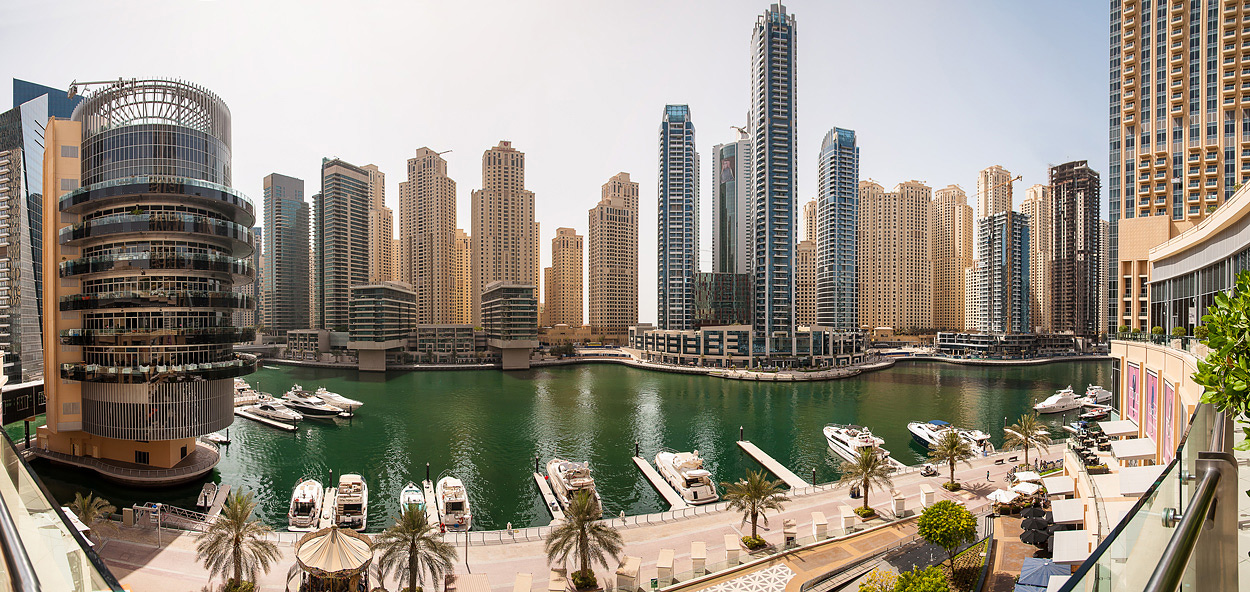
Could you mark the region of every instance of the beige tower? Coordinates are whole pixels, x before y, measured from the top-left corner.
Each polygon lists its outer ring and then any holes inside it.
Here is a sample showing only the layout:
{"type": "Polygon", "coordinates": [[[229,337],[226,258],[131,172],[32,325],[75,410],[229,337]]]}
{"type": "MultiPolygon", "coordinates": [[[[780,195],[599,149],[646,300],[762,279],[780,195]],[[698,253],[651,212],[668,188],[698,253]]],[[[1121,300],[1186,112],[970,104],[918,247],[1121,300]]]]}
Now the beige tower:
{"type": "Polygon", "coordinates": [[[403,246],[405,263],[400,275],[401,279],[411,284],[417,296],[417,324],[448,324],[455,317],[454,304],[453,262],[456,218],[455,183],[447,174],[447,162],[427,146],[416,150],[415,156],[407,161],[407,182],[400,182],[400,241],[403,246]]]}
{"type": "Polygon", "coordinates": [[[472,248],[470,236],[461,229],[455,229],[452,276],[453,280],[452,308],[453,314],[448,323],[455,324],[468,324],[472,322],[471,257],[472,248]]]}
{"type": "Polygon", "coordinates": [[[391,281],[401,281],[408,284],[402,277],[402,273],[404,262],[402,243],[400,239],[392,239],[391,262],[391,281]]]}
{"type": "MultiPolygon", "coordinates": [[[[816,324],[817,306],[816,294],[817,274],[817,246],[815,240],[809,239],[802,241],[796,245],[796,283],[795,288],[796,322],[798,326],[811,326],[816,324]]],[[[813,225],[809,223],[809,229],[813,225]]]]}
{"type": "Polygon", "coordinates": [[[939,330],[960,331],[965,329],[965,270],[973,265],[973,212],[967,201],[966,193],[956,184],[935,191],[929,214],[930,251],[932,259],[932,283],[933,327],[939,330]]]}
{"type": "Polygon", "coordinates": [[[1013,210],[1011,173],[998,164],[980,171],[977,185],[978,205],[977,218],[983,218],[1001,212],[1013,210]]]}
{"type": "Polygon", "coordinates": [[[389,281],[393,279],[394,270],[392,266],[393,258],[394,234],[393,211],[385,205],[385,176],[376,165],[370,164],[360,167],[368,173],[367,189],[369,198],[368,220],[369,282],[389,281]]]}
{"type": "Polygon", "coordinates": [[[540,240],[541,234],[540,223],[535,221],[533,225],[533,247],[532,245],[534,268],[534,277],[536,281],[535,286],[536,287],[535,298],[539,297],[537,290],[539,274],[541,263],[541,257],[540,240]]]}
{"type": "Polygon", "coordinates": [[[588,244],[588,296],[589,324],[593,332],[622,343],[629,327],[638,323],[638,212],[639,184],[631,181],[628,173],[620,172],[601,187],[601,201],[589,211],[588,244]]]}
{"type": "Polygon", "coordinates": [[[871,181],[861,181],[859,185],[859,305],[861,325],[869,328],[890,327],[902,332],[932,329],[933,323],[930,246],[928,223],[931,189],[919,181],[909,181],[898,185],[893,192],[885,192],[881,185],[871,181]]]}
{"type": "Polygon", "coordinates": [[[547,269],[544,300],[544,310],[548,326],[564,324],[574,328],[583,325],[583,237],[570,228],[558,228],[551,247],[552,266],[547,269]]]}
{"type": "MultiPolygon", "coordinates": [[[[1036,184],[1028,188],[1020,209],[1021,213],[1029,216],[1029,237],[1030,325],[1035,331],[1048,332],[1053,331],[1052,312],[1051,250],[1052,236],[1052,205],[1051,186],[1036,184]]],[[[1061,285],[1053,287],[1057,289],[1062,289],[1061,285]]]]}
{"type": "Polygon", "coordinates": [[[803,240],[815,242],[817,241],[818,202],[815,198],[805,203],[803,209],[803,215],[805,232],[803,240]]]}
{"type": "Polygon", "coordinates": [[[535,194],[525,189],[524,178],[524,154],[511,146],[511,142],[504,140],[484,153],[482,168],[483,175],[482,189],[474,191],[471,198],[472,214],[471,238],[472,242],[472,312],[475,325],[481,320],[481,296],[487,283],[502,281],[538,287],[538,252],[537,225],[534,219],[535,194]]]}

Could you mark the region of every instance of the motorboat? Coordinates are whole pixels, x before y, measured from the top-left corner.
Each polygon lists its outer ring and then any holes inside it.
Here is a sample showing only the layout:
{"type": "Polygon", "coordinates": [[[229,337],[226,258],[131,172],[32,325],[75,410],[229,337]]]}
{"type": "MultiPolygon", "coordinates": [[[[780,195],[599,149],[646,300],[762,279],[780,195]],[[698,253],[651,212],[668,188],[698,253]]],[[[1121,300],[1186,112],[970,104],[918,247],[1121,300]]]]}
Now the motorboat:
{"type": "Polygon", "coordinates": [[[426,508],[426,500],[422,488],[412,482],[408,482],[402,489],[399,497],[401,509],[406,509],[410,506],[416,506],[417,510],[424,513],[426,508]]]}
{"type": "Polygon", "coordinates": [[[304,415],[299,412],[289,408],[281,402],[274,400],[270,400],[259,403],[255,405],[243,408],[243,410],[265,418],[284,423],[295,423],[305,418],[304,415]]]}
{"type": "Polygon", "coordinates": [[[583,491],[588,492],[591,497],[593,506],[592,515],[598,516],[602,515],[602,506],[588,462],[578,462],[555,458],[547,464],[548,480],[553,492],[563,508],[568,508],[574,496],[583,491]]]}
{"type": "Polygon", "coordinates": [[[340,394],[329,391],[324,387],[319,387],[314,394],[317,398],[328,404],[339,408],[349,413],[354,413],[355,410],[364,404],[360,401],[348,398],[340,394]]]}
{"type": "Polygon", "coordinates": [[[1057,392],[1034,406],[1034,410],[1040,413],[1057,413],[1064,412],[1080,408],[1083,404],[1074,394],[1070,386],[1057,392]]]}
{"type": "Polygon", "coordinates": [[[288,530],[296,532],[309,532],[317,529],[322,511],[322,503],[325,491],[320,482],[313,479],[301,479],[297,484],[292,494],[288,514],[288,530]]]}
{"type": "Polygon", "coordinates": [[[873,435],[869,429],[861,426],[846,424],[828,424],[823,429],[823,433],[831,450],[840,457],[848,461],[855,461],[862,450],[871,450],[881,457],[889,458],[890,452],[881,447],[885,440],[873,435]]]}
{"type": "Polygon", "coordinates": [[[289,407],[309,417],[318,418],[332,418],[342,413],[343,409],[325,402],[316,396],[296,385],[283,396],[283,403],[289,407]]]}
{"type": "Polygon", "coordinates": [[[196,510],[203,512],[207,512],[211,507],[215,501],[217,493],[218,485],[212,482],[204,483],[201,490],[197,497],[196,510]]]}
{"type": "Polygon", "coordinates": [[[1113,408],[1109,405],[1093,405],[1091,406],[1086,406],[1084,412],[1079,415],[1079,419],[1087,421],[1096,421],[1106,419],[1110,414],[1113,408]]]}
{"type": "Polygon", "coordinates": [[[444,476],[436,483],[436,502],[444,529],[448,531],[468,531],[471,527],[471,516],[470,505],[466,490],[461,480],[451,476],[444,476]]]}
{"type": "Polygon", "coordinates": [[[345,474],[340,477],[335,502],[335,524],[341,528],[351,528],[361,533],[365,530],[367,522],[368,486],[359,474],[345,474]]]}
{"type": "Polygon", "coordinates": [[[704,463],[697,450],[691,453],[664,451],[658,453],[655,458],[656,465],[660,474],[681,496],[687,503],[695,505],[716,502],[719,497],[709,471],[704,468],[704,463]]]}
{"type": "Polygon", "coordinates": [[[1097,385],[1088,385],[1084,396],[1079,399],[1082,405],[1086,407],[1091,407],[1109,404],[1112,399],[1112,394],[1109,390],[1097,385]]]}
{"type": "Polygon", "coordinates": [[[228,433],[224,434],[220,432],[213,432],[203,436],[203,439],[209,442],[220,445],[226,445],[231,443],[228,433]]]}
{"type": "Polygon", "coordinates": [[[912,422],[907,424],[907,428],[916,442],[928,449],[933,448],[949,431],[953,431],[976,450],[993,450],[993,446],[990,442],[990,436],[983,431],[956,427],[947,422],[940,420],[931,420],[927,422],[912,422]]]}

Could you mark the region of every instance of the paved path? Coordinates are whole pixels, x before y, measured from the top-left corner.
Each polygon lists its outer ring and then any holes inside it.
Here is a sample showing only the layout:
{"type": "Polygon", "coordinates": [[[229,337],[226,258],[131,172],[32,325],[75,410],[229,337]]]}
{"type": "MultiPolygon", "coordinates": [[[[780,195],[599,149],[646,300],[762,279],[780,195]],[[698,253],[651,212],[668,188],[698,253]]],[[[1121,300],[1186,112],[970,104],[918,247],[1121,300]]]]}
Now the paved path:
{"type": "Polygon", "coordinates": [[[681,509],[688,508],[689,504],[680,496],[676,490],[665,481],[648,461],[639,456],[634,456],[632,459],[634,463],[651,484],[656,491],[668,502],[672,509],[681,509]]]}
{"type": "Polygon", "coordinates": [[[1020,517],[1001,516],[995,519],[995,534],[992,566],[986,581],[985,591],[990,592],[1012,592],[1015,588],[1015,579],[1020,573],[1024,558],[1033,557],[1038,550],[1036,546],[1024,544],[1018,539],[1022,533],[1020,517]]]}

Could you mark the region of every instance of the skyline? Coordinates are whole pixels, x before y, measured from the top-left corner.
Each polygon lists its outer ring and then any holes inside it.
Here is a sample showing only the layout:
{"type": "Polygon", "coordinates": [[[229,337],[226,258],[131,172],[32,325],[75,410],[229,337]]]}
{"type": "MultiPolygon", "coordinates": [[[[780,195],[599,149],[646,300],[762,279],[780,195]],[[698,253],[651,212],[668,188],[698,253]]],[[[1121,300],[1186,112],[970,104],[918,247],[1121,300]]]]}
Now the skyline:
{"type": "MultiPolygon", "coordinates": [[[[469,193],[480,188],[480,154],[503,139],[529,155],[527,186],[537,193],[536,218],[542,225],[542,266],[550,263],[549,241],[559,226],[587,231],[583,212],[597,204],[599,187],[619,171],[640,182],[640,270],[653,269],[657,176],[654,137],[666,103],[688,103],[700,129],[701,197],[711,196],[710,148],[736,137],[729,125],[742,125],[749,107],[749,37],[752,24],[768,1],[603,7],[560,12],[503,4],[487,10],[489,3],[393,7],[395,18],[378,19],[376,11],[340,15],[321,5],[302,7],[299,14],[280,3],[244,9],[217,2],[171,4],[139,2],[101,8],[87,3],[56,7],[8,6],[0,9],[0,37],[12,52],[39,45],[38,24],[45,17],[68,23],[88,23],[160,42],[200,31],[233,31],[229,45],[170,43],[159,55],[139,46],[114,46],[99,56],[53,47],[8,64],[0,74],[64,88],[69,81],[171,75],[212,88],[232,107],[236,186],[259,204],[263,177],[274,172],[305,179],[307,197],[316,192],[322,157],[377,164],[388,176],[387,205],[396,210],[405,161],[421,146],[448,151],[449,174],[457,183],[457,227],[469,229],[469,193]],[[670,21],[700,23],[681,38],[655,21],[660,5],[670,21]],[[274,34],[265,24],[309,25],[306,35],[274,34]],[[344,43],[320,43],[343,18],[344,43]],[[497,60],[499,39],[512,40],[506,51],[517,60],[497,60]],[[619,35],[605,36],[595,22],[612,22],[619,35]],[[181,28],[152,27],[152,23],[177,18],[181,28]],[[423,47],[448,48],[447,54],[422,51],[423,47]],[[314,90],[318,79],[339,82],[314,90]],[[424,81],[440,82],[432,93],[424,81]]],[[[912,5],[902,9],[792,1],[786,5],[804,27],[798,50],[798,205],[815,196],[819,142],[832,126],[856,129],[862,149],[861,177],[889,186],[915,178],[935,188],[959,183],[974,201],[976,174],[995,163],[1025,177],[1016,187],[1017,205],[1029,185],[1046,182],[1046,165],[1085,159],[1101,174],[1106,171],[1106,13],[1103,6],[912,5]],[[874,33],[885,29],[909,42],[883,45],[874,33]],[[1027,32],[1007,25],[1032,22],[1027,32]],[[1047,32],[1067,31],[1061,41],[1047,32]]],[[[701,268],[710,269],[710,208],[702,207],[701,268]]],[[[655,320],[655,301],[640,298],[639,321],[655,320]]],[[[655,294],[654,274],[640,272],[640,294],[655,294]]]]}

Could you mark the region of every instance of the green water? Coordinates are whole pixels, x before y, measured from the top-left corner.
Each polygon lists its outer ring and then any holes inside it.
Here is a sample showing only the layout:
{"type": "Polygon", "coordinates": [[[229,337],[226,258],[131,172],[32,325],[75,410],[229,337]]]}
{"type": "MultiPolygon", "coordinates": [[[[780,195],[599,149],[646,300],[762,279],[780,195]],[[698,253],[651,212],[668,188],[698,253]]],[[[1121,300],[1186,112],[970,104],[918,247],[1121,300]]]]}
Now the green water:
{"type": "MultiPolygon", "coordinates": [[[[572,366],[523,372],[471,371],[368,374],[349,371],[288,367],[261,370],[247,379],[255,386],[279,396],[295,382],[309,388],[323,386],[366,403],[354,419],[306,420],[294,434],[237,417],[212,480],[255,491],[262,519],[283,528],[290,494],[297,479],[312,476],[326,483],[343,472],[362,473],[370,489],[370,531],[384,527],[398,510],[398,493],[406,482],[423,480],[427,461],[433,478],[447,470],[467,483],[476,530],[546,524],[549,519],[531,477],[536,454],[544,463],[554,456],[591,461],[607,515],[664,511],[668,507],[630,461],[636,440],[649,461],[661,447],[700,451],[717,480],[734,480],[759,466],[735,445],[741,425],[746,437],[806,480],[814,467],[820,483],[836,478],[837,458],[830,453],[820,430],[827,423],[857,423],[872,428],[895,457],[910,465],[922,461],[924,453],[905,429],[911,420],[945,419],[960,426],[985,430],[1000,444],[1004,417],[1016,418],[1059,387],[1110,383],[1110,362],[1074,362],[1025,367],[975,367],[926,362],[902,362],[893,368],[838,381],[807,383],[758,383],[645,371],[614,365],[572,366]]],[[[192,508],[201,483],[169,489],[139,491],[105,482],[89,473],[39,462],[37,469],[57,498],[72,498],[74,491],[91,488],[119,506],[154,500],[192,508]]],[[[8,428],[17,440],[21,425],[8,428]]],[[[1057,427],[1059,416],[1046,419],[1057,427]]]]}

